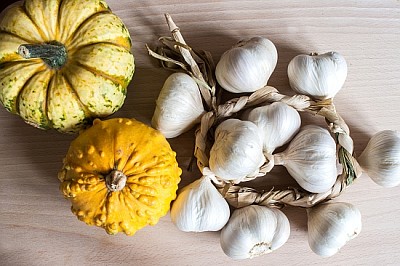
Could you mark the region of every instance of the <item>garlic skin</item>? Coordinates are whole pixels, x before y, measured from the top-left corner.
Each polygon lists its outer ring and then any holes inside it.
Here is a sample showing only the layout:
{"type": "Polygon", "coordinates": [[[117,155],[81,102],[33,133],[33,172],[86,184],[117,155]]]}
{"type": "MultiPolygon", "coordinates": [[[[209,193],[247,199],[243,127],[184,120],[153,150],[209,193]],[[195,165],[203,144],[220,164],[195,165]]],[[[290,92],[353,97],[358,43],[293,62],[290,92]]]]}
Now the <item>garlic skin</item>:
{"type": "Polygon", "coordinates": [[[285,151],[274,156],[275,165],[281,165],[285,166],[289,173],[303,189],[313,193],[322,193],[328,191],[333,185],[337,178],[336,151],[336,145],[334,140],[326,129],[315,125],[308,125],[303,127],[297,135],[293,139],[285,151]]]}
{"type": "Polygon", "coordinates": [[[262,151],[262,139],[260,135],[258,127],[254,123],[237,119],[229,119],[224,121],[216,128],[215,135],[215,140],[210,152],[209,166],[212,172],[220,179],[226,181],[233,181],[234,183],[238,183],[242,181],[247,177],[255,177],[259,172],[259,167],[266,161],[262,151]]]}
{"type": "Polygon", "coordinates": [[[219,62],[217,63],[215,73],[218,83],[226,90],[233,93],[253,92],[265,86],[276,66],[278,57],[277,51],[275,45],[268,39],[261,37],[253,37],[253,38],[240,41],[240,42],[222,55],[219,62]]]}
{"type": "Polygon", "coordinates": [[[221,248],[223,249],[224,253],[233,259],[243,259],[252,258],[269,253],[279,248],[288,240],[290,233],[290,224],[285,214],[281,210],[255,205],[251,205],[246,207],[240,208],[235,210],[226,226],[222,229],[220,239],[221,248]]]}
{"type": "Polygon", "coordinates": [[[154,128],[158,130],[167,138],[174,138],[191,129],[195,124],[200,122],[201,116],[205,113],[200,92],[196,83],[188,74],[182,73],[172,73],[166,80],[162,88],[156,101],[156,106],[151,123],[154,128]]]}
{"type": "Polygon", "coordinates": [[[301,119],[299,113],[293,107],[281,102],[274,102],[272,104],[255,108],[246,114],[244,119],[255,123],[260,129],[263,135],[263,151],[270,154],[278,147],[282,146],[292,139],[299,129],[301,124],[301,119]]]}
{"type": "Polygon", "coordinates": [[[342,87],[347,76],[347,64],[343,56],[336,52],[330,52],[320,55],[298,55],[291,60],[288,66],[288,76],[290,85],[293,90],[301,94],[305,94],[320,99],[333,98],[342,87]]]}
{"type": "Polygon", "coordinates": [[[400,133],[392,130],[384,130],[374,135],[369,141],[366,147],[362,153],[357,159],[361,167],[374,182],[379,185],[387,188],[398,186],[400,183],[400,133]]]}
{"type": "Polygon", "coordinates": [[[187,232],[193,232],[216,231],[221,230],[228,221],[230,216],[230,209],[227,202],[218,191],[207,176],[202,176],[201,178],[184,187],[179,193],[171,208],[170,215],[172,221],[179,230],[187,232]]]}
{"type": "Polygon", "coordinates": [[[339,202],[332,203],[323,203],[307,209],[308,217],[308,240],[310,248],[317,254],[324,257],[328,257],[335,254],[349,241],[357,236],[361,232],[362,224],[361,213],[356,207],[349,203],[339,202]]]}

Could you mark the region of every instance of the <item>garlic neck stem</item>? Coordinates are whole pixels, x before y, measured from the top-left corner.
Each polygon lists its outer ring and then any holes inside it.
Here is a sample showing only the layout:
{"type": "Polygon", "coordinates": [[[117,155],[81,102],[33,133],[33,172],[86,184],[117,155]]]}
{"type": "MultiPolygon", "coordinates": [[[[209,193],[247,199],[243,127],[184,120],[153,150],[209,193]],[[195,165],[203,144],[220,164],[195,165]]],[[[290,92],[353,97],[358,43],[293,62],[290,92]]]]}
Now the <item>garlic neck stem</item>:
{"type": "Polygon", "coordinates": [[[274,165],[284,165],[285,163],[284,158],[284,154],[280,153],[278,154],[274,154],[273,157],[274,161],[274,165]]]}
{"type": "Polygon", "coordinates": [[[108,189],[110,192],[114,192],[122,190],[125,187],[127,179],[126,175],[121,171],[117,170],[112,170],[106,177],[106,185],[108,189]]]}

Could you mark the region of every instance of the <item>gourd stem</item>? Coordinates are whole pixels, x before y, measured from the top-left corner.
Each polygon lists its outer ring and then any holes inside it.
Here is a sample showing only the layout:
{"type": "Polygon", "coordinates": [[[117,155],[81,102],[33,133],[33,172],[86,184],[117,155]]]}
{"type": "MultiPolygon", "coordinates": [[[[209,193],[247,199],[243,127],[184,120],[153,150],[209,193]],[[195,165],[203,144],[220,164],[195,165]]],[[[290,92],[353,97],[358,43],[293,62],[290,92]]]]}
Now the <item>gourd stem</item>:
{"type": "Polygon", "coordinates": [[[67,59],[67,52],[65,46],[62,44],[54,41],[54,42],[45,43],[37,44],[23,44],[19,46],[18,51],[19,55],[26,59],[35,58],[39,58],[43,60],[50,68],[55,69],[60,69],[66,63],[67,59]]]}
{"type": "Polygon", "coordinates": [[[121,171],[117,170],[113,170],[107,175],[105,181],[106,181],[106,185],[109,191],[114,192],[122,190],[125,187],[127,179],[126,175],[121,171]]]}

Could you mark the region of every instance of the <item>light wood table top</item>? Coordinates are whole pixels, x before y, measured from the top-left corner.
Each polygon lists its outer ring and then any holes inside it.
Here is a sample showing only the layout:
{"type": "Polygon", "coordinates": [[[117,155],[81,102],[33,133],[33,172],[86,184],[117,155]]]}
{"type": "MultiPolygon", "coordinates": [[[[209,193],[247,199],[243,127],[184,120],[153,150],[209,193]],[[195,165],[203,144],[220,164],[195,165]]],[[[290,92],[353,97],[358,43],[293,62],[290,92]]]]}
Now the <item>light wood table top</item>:
{"type": "MultiPolygon", "coordinates": [[[[113,236],[107,235],[103,229],[86,225],[78,220],[70,211],[70,203],[60,194],[57,173],[62,165],[62,160],[74,136],[36,129],[26,124],[18,117],[0,107],[0,265],[242,265],[400,265],[400,187],[383,188],[373,183],[365,173],[336,200],[353,203],[362,213],[363,228],[361,234],[332,257],[324,259],[314,254],[307,244],[307,217],[304,209],[289,207],[282,209],[291,222],[291,234],[287,243],[275,252],[251,260],[235,261],[226,256],[220,248],[219,232],[201,233],[183,233],[171,223],[169,215],[164,216],[157,225],[144,228],[131,237],[120,234],[113,236]]],[[[163,14],[170,13],[188,43],[194,48],[210,51],[216,61],[224,51],[241,39],[256,36],[266,36],[275,43],[279,56],[277,67],[269,83],[285,94],[294,94],[289,88],[287,73],[288,62],[295,56],[302,53],[336,51],[344,56],[348,64],[348,75],[343,88],[334,99],[336,107],[349,126],[355,143],[355,154],[360,154],[373,134],[385,129],[400,130],[400,1],[262,1],[134,0],[108,0],[110,7],[126,24],[132,36],[134,53],[136,61],[136,71],[124,105],[113,117],[133,117],[146,123],[150,123],[159,91],[170,72],[161,68],[146,52],[145,45],[156,46],[158,37],[170,35],[163,14]]],[[[169,142],[177,153],[180,166],[185,170],[189,162],[193,147],[193,130],[169,142]]],[[[200,177],[198,171],[183,171],[181,187],[200,177]]],[[[281,174],[286,181],[289,177],[283,170],[272,173],[276,181],[281,174]]],[[[305,124],[315,120],[304,115],[305,124]]]]}

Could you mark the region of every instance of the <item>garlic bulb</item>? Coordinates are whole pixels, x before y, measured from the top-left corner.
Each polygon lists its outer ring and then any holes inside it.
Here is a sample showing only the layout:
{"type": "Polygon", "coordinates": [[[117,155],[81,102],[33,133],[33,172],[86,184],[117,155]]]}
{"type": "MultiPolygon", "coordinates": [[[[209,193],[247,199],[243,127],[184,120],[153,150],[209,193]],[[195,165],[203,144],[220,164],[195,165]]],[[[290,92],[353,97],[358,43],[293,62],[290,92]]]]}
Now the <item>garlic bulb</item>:
{"type": "Polygon", "coordinates": [[[337,178],[336,153],[336,144],[327,129],[314,125],[307,125],[302,128],[289,144],[288,148],[284,152],[274,155],[274,161],[275,165],[281,165],[285,166],[289,173],[297,182],[301,187],[310,192],[317,193],[327,192],[333,185],[337,178]]]}
{"type": "Polygon", "coordinates": [[[218,83],[226,90],[234,93],[253,92],[265,86],[276,66],[278,57],[275,45],[268,39],[261,37],[254,37],[250,39],[241,41],[222,55],[216,67],[215,73],[218,83]]]}
{"type": "Polygon", "coordinates": [[[360,211],[350,203],[338,202],[333,203],[326,203],[320,204],[311,208],[307,209],[308,217],[308,240],[310,248],[317,254],[324,257],[328,257],[333,255],[339,251],[348,241],[356,237],[360,233],[362,226],[360,211]]]}
{"type": "Polygon", "coordinates": [[[290,233],[290,224],[285,214],[281,210],[255,205],[251,205],[246,207],[240,208],[235,210],[226,226],[222,229],[220,239],[221,246],[225,254],[234,259],[241,259],[252,258],[269,253],[279,248],[288,240],[290,233]]]}
{"type": "Polygon", "coordinates": [[[284,103],[280,102],[274,102],[272,104],[255,108],[246,114],[245,119],[254,123],[259,127],[263,135],[263,150],[267,153],[272,154],[275,149],[287,143],[299,130],[301,123],[300,115],[295,109],[284,103]]]}
{"type": "Polygon", "coordinates": [[[182,188],[172,205],[170,213],[171,219],[178,229],[182,231],[189,232],[218,231],[227,223],[230,216],[230,209],[227,202],[218,191],[207,176],[202,176],[201,178],[182,188]]]}
{"type": "Polygon", "coordinates": [[[192,128],[195,124],[200,122],[201,117],[205,112],[202,102],[202,99],[197,84],[188,74],[182,73],[172,73],[166,80],[161,90],[157,100],[154,114],[152,118],[152,126],[160,131],[167,138],[172,138],[178,136],[183,133],[192,128]]]}
{"type": "Polygon", "coordinates": [[[262,151],[262,140],[258,128],[254,123],[247,121],[242,121],[238,119],[228,119],[223,122],[216,128],[215,135],[215,140],[210,152],[209,166],[212,172],[221,179],[227,181],[232,181],[237,184],[247,177],[255,177],[259,172],[259,167],[266,161],[262,151]]]}
{"type": "Polygon", "coordinates": [[[291,60],[288,66],[288,76],[290,85],[292,89],[299,93],[305,94],[320,99],[333,98],[342,87],[345,81],[347,74],[347,64],[343,56],[336,52],[329,52],[321,55],[299,55],[291,60]]]}
{"type": "Polygon", "coordinates": [[[384,130],[374,135],[370,140],[367,146],[358,159],[359,164],[362,168],[375,183],[384,187],[393,187],[400,184],[400,132],[389,130],[384,130]]]}

